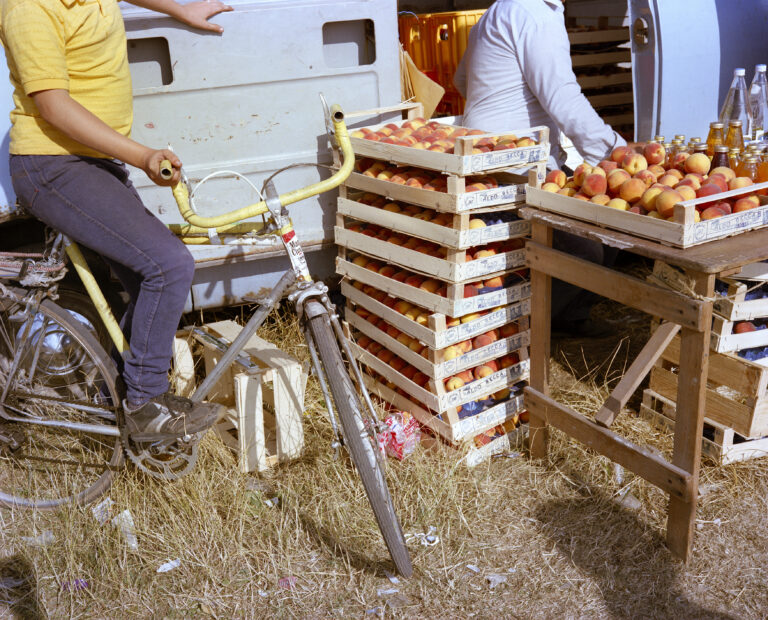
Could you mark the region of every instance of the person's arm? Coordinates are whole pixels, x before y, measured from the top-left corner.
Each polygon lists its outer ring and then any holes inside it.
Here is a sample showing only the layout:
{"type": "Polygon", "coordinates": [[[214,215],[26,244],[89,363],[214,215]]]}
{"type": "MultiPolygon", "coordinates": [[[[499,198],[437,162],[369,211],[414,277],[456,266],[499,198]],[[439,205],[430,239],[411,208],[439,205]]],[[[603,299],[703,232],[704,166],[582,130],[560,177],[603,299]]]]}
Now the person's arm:
{"type": "Polygon", "coordinates": [[[43,119],[74,140],[88,147],[142,169],[157,185],[172,185],[179,181],[181,162],[175,154],[168,149],[155,150],[141,144],[117,132],[71,97],[68,91],[61,89],[52,89],[35,92],[30,95],[43,119]],[[163,159],[170,159],[175,171],[170,181],[160,177],[160,164],[163,159]]]}
{"type": "Polygon", "coordinates": [[[614,148],[625,145],[625,140],[600,118],[582,92],[572,69],[569,40],[563,23],[554,19],[542,21],[530,19],[530,23],[521,29],[517,43],[518,58],[526,83],[552,119],[572,141],[577,149],[586,160],[593,164],[607,157],[614,148]]]}
{"type": "Polygon", "coordinates": [[[218,0],[192,2],[185,4],[180,4],[173,0],[125,0],[131,4],[158,12],[164,13],[191,27],[222,33],[224,28],[207,20],[223,12],[233,11],[232,7],[224,4],[218,0]]]}

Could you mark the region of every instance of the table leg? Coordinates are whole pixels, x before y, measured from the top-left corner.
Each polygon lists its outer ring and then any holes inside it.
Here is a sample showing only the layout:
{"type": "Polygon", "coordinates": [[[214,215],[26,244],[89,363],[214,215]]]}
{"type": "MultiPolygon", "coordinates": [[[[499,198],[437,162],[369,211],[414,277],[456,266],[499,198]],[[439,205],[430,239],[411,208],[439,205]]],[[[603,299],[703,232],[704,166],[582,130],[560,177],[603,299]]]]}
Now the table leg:
{"type": "MultiPolygon", "coordinates": [[[[667,535],[667,545],[674,554],[687,562],[692,548],[698,493],[698,481],[701,453],[701,446],[709,355],[712,302],[709,306],[709,316],[705,317],[704,330],[700,332],[685,328],[681,330],[681,344],[673,454],[672,463],[693,476],[693,491],[690,503],[671,496],[668,512],[667,535]]],[[[694,291],[710,300],[714,294],[714,275],[689,273],[695,282],[694,291]]]]}
{"type": "MultiPolygon", "coordinates": [[[[541,271],[531,269],[531,328],[530,385],[544,395],[548,394],[549,363],[550,359],[551,301],[551,277],[541,271]]],[[[530,413],[529,422],[529,440],[531,457],[539,459],[546,459],[548,447],[548,430],[545,420],[530,413]]],[[[548,247],[552,247],[552,229],[543,223],[533,221],[531,231],[532,240],[548,247]]]]}

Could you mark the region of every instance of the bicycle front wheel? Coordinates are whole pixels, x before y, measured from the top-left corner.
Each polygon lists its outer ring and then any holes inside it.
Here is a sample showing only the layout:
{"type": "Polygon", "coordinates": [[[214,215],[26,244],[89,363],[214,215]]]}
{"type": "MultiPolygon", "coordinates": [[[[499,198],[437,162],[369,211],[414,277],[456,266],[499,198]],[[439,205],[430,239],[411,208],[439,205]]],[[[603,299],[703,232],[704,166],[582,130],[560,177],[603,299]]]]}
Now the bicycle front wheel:
{"type": "Polygon", "coordinates": [[[412,565],[399,521],[396,515],[384,474],[380,453],[377,446],[374,430],[361,415],[360,400],[345,366],[329,316],[322,305],[314,301],[308,303],[306,312],[308,329],[317,349],[339,417],[346,447],[359,474],[379,527],[391,557],[399,573],[406,577],[412,576],[412,565]]]}
{"type": "Polygon", "coordinates": [[[27,291],[2,287],[0,294],[0,393],[6,393],[0,405],[0,434],[4,438],[0,443],[0,506],[52,509],[70,502],[82,504],[90,502],[108,489],[115,471],[123,465],[123,451],[117,434],[116,407],[119,403],[114,364],[89,329],[76,316],[47,299],[34,309],[23,300],[27,291]],[[70,424],[69,428],[50,424],[70,424]]]}

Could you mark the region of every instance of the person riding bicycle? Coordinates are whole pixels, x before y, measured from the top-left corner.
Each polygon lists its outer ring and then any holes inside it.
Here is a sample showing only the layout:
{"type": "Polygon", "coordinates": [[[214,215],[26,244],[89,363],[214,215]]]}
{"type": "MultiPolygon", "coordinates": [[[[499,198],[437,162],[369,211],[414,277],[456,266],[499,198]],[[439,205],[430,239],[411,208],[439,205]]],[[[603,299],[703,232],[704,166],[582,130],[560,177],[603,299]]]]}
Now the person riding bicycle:
{"type": "MultiPolygon", "coordinates": [[[[117,0],[0,0],[0,32],[14,89],[9,148],[12,183],[19,203],[33,216],[102,256],[132,299],[120,322],[131,346],[120,368],[126,391],[123,405],[127,430],[133,438],[171,438],[204,431],[215,423],[222,407],[209,403],[196,403],[169,393],[168,375],[174,338],[193,279],[194,261],[188,249],[142,203],[131,181],[125,163],[141,168],[157,185],[173,185],[179,181],[181,161],[170,149],[153,149],[129,138],[133,118],[131,77],[129,70],[125,29],[117,0]],[[162,179],[159,165],[167,158],[174,167],[172,179],[162,179]]],[[[189,26],[221,34],[223,28],[207,20],[232,8],[216,0],[179,4],[173,0],[131,0],[131,4],[166,14],[189,26]]]]}

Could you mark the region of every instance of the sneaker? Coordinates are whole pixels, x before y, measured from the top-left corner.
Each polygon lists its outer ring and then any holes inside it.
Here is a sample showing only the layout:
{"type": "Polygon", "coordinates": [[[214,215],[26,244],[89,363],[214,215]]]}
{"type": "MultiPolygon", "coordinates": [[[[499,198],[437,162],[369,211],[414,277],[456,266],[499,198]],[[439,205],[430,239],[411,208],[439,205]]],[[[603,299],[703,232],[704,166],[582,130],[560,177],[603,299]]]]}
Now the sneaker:
{"type": "Polygon", "coordinates": [[[125,419],[126,429],[132,440],[139,442],[156,441],[164,439],[178,438],[205,431],[215,424],[223,410],[225,406],[214,403],[195,403],[189,399],[166,393],[152,398],[137,409],[130,411],[124,401],[125,419]]]}

